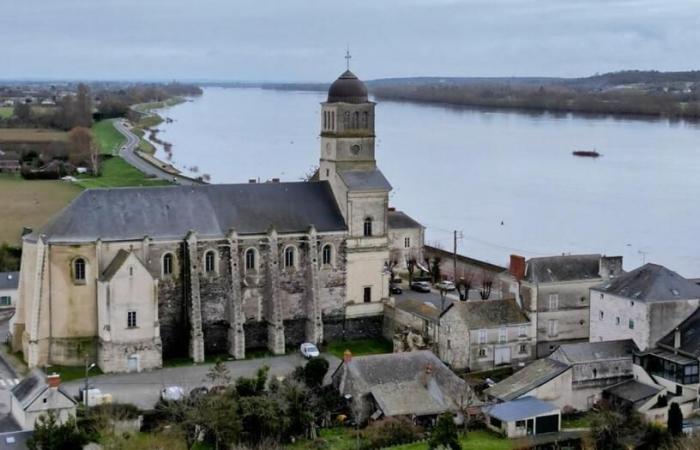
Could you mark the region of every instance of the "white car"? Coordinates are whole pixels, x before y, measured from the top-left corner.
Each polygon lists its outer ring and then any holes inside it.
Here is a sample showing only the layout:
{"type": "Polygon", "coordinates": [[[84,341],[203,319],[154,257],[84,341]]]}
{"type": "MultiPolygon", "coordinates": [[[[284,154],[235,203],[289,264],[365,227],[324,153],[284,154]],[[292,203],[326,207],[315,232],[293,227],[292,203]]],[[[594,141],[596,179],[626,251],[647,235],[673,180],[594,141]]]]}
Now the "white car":
{"type": "Polygon", "coordinates": [[[161,390],[161,399],[168,401],[177,401],[181,400],[185,397],[185,393],[183,388],[179,386],[169,386],[161,390]]]}
{"type": "Polygon", "coordinates": [[[454,291],[456,288],[455,284],[451,281],[447,280],[444,280],[436,285],[437,288],[442,290],[449,291],[454,291]]]}
{"type": "Polygon", "coordinates": [[[318,349],[315,344],[309,343],[304,343],[300,345],[300,350],[302,354],[305,358],[313,358],[317,357],[321,354],[320,353],[318,349]]]}

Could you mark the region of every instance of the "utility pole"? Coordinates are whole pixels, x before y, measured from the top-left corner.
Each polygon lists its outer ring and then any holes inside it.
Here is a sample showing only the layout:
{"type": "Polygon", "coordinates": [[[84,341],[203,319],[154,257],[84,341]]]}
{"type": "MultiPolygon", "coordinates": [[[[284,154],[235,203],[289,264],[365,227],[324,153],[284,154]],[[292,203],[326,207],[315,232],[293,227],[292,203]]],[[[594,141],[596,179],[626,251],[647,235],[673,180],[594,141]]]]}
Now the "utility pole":
{"type": "Polygon", "coordinates": [[[455,230],[453,232],[453,281],[455,284],[458,282],[457,277],[457,240],[463,238],[463,232],[455,230]]]}

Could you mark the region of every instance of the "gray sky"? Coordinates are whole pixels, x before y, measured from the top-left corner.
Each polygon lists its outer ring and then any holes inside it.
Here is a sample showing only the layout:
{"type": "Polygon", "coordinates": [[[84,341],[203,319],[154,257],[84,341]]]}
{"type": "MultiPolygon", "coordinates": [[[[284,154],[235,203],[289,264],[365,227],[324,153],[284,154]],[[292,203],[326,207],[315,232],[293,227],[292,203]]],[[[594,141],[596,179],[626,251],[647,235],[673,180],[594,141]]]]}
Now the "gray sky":
{"type": "Polygon", "coordinates": [[[629,68],[671,70],[700,69],[700,0],[353,0],[243,0],[0,0],[0,78],[289,80],[327,81],[334,78],[344,67],[343,54],[347,43],[351,46],[353,70],[365,79],[395,76],[441,75],[446,76],[578,76],[629,68]]]}

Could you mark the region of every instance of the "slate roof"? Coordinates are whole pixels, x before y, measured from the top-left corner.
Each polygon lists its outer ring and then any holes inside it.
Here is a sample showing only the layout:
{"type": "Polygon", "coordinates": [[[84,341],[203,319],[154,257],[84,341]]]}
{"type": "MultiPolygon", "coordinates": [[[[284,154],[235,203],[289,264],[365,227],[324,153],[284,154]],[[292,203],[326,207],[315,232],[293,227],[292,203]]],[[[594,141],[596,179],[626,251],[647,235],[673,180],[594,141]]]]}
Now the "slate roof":
{"type": "Polygon", "coordinates": [[[32,437],[35,431],[15,431],[13,432],[0,433],[0,450],[24,450],[28,448],[26,444],[30,437],[32,437]]]}
{"type": "Polygon", "coordinates": [[[35,241],[40,234],[45,234],[49,242],[93,242],[99,238],[105,241],[138,240],[148,236],[155,239],[181,239],[192,229],[201,237],[224,237],[232,227],[240,234],[257,234],[267,232],[272,225],[279,233],[304,232],[313,224],[318,232],[345,231],[346,226],[328,183],[318,182],[224,184],[104,189],[90,189],[83,192],[41,229],[24,238],[35,241]]]}
{"type": "Polygon", "coordinates": [[[128,258],[130,253],[123,249],[120,249],[117,254],[110,263],[104,271],[101,278],[103,280],[110,280],[117,272],[128,258]]]}
{"type": "Polygon", "coordinates": [[[447,314],[449,310],[454,309],[470,330],[492,328],[496,328],[505,325],[522,324],[529,323],[529,320],[520,308],[514,299],[506,299],[504,300],[486,300],[464,301],[454,302],[446,308],[442,315],[447,314]]]}
{"type": "Polygon", "coordinates": [[[640,301],[671,301],[700,298],[700,286],[684,278],[677,273],[657,264],[648,263],[643,266],[614,278],[600,286],[594,288],[595,290],[615,295],[640,301]]]}
{"type": "Polygon", "coordinates": [[[338,172],[341,178],[347,187],[349,191],[390,191],[392,187],[381,171],[377,168],[372,170],[354,170],[340,171],[338,172]]]}
{"type": "Polygon", "coordinates": [[[502,403],[489,407],[486,411],[489,416],[508,422],[530,418],[550,413],[555,414],[561,412],[557,406],[533,397],[528,396],[523,398],[502,403]]]}
{"type": "Polygon", "coordinates": [[[0,272],[0,290],[9,289],[17,289],[19,280],[19,272],[0,272]]]}
{"type": "Polygon", "coordinates": [[[661,388],[648,385],[639,382],[635,380],[628,380],[607,388],[603,391],[635,404],[647,400],[662,390],[661,388]]]}
{"type": "MultiPolygon", "coordinates": [[[[700,308],[698,308],[677,327],[680,332],[680,350],[697,358],[700,357],[700,308]]],[[[658,344],[670,348],[674,348],[675,334],[675,330],[672,331],[659,340],[658,344]]]]}
{"type": "Polygon", "coordinates": [[[437,306],[430,302],[422,300],[410,298],[406,298],[396,302],[396,308],[429,320],[436,322],[439,320],[440,312],[437,306]]]}
{"type": "Polygon", "coordinates": [[[568,364],[573,364],[590,362],[611,359],[632,358],[634,352],[638,350],[637,347],[632,339],[621,340],[600,342],[584,342],[560,345],[550,357],[568,364]]]}
{"type": "Polygon", "coordinates": [[[545,358],[533,362],[504,380],[485,390],[485,393],[490,396],[504,401],[516,399],[521,396],[542,385],[558,376],[570,368],[568,364],[549,358],[545,358]]]}
{"type": "MultiPolygon", "coordinates": [[[[23,409],[26,409],[30,405],[42,394],[49,388],[48,384],[46,382],[46,376],[40,369],[34,369],[19,383],[11,389],[11,393],[17,400],[23,409]]],[[[58,390],[60,392],[73,403],[75,402],[59,385],[58,390]]]]}
{"type": "Polygon", "coordinates": [[[393,211],[389,210],[387,216],[389,229],[408,229],[425,228],[421,224],[412,218],[402,211],[393,210],[393,211]]]}
{"type": "Polygon", "coordinates": [[[429,350],[353,357],[350,362],[343,362],[333,374],[333,378],[341,394],[351,393],[357,399],[371,392],[377,404],[386,415],[401,414],[435,414],[457,409],[457,403],[465,394],[468,387],[466,382],[458,377],[438,358],[429,350]],[[426,376],[426,368],[429,364],[432,369],[430,375],[426,376]]]}
{"type": "Polygon", "coordinates": [[[586,280],[600,278],[599,274],[601,254],[591,254],[589,255],[567,255],[531,258],[527,262],[525,275],[525,279],[534,283],[561,282],[567,281],[586,280]]]}

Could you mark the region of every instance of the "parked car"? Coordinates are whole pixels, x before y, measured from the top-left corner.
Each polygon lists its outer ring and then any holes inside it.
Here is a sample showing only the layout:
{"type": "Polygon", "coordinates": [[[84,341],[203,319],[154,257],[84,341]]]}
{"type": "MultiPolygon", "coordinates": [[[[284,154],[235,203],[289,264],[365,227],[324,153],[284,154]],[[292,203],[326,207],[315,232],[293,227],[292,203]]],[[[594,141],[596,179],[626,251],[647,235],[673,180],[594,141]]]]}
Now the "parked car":
{"type": "Polygon", "coordinates": [[[161,390],[161,399],[168,401],[179,401],[185,397],[185,393],[183,388],[179,386],[169,386],[161,390]]]}
{"type": "Polygon", "coordinates": [[[389,289],[391,294],[397,295],[402,294],[402,289],[394,284],[390,284],[390,285],[389,289]]]}
{"type": "Polygon", "coordinates": [[[429,293],[431,290],[430,283],[423,281],[416,281],[418,282],[413,282],[411,285],[411,290],[424,293],[429,293]]]}
{"type": "Polygon", "coordinates": [[[437,284],[436,287],[441,290],[450,291],[454,291],[456,288],[455,284],[451,281],[447,280],[443,280],[443,281],[437,284]]]}
{"type": "Polygon", "coordinates": [[[303,356],[308,359],[317,357],[321,354],[320,353],[318,349],[314,344],[310,343],[302,343],[300,347],[300,350],[303,356]]]}

